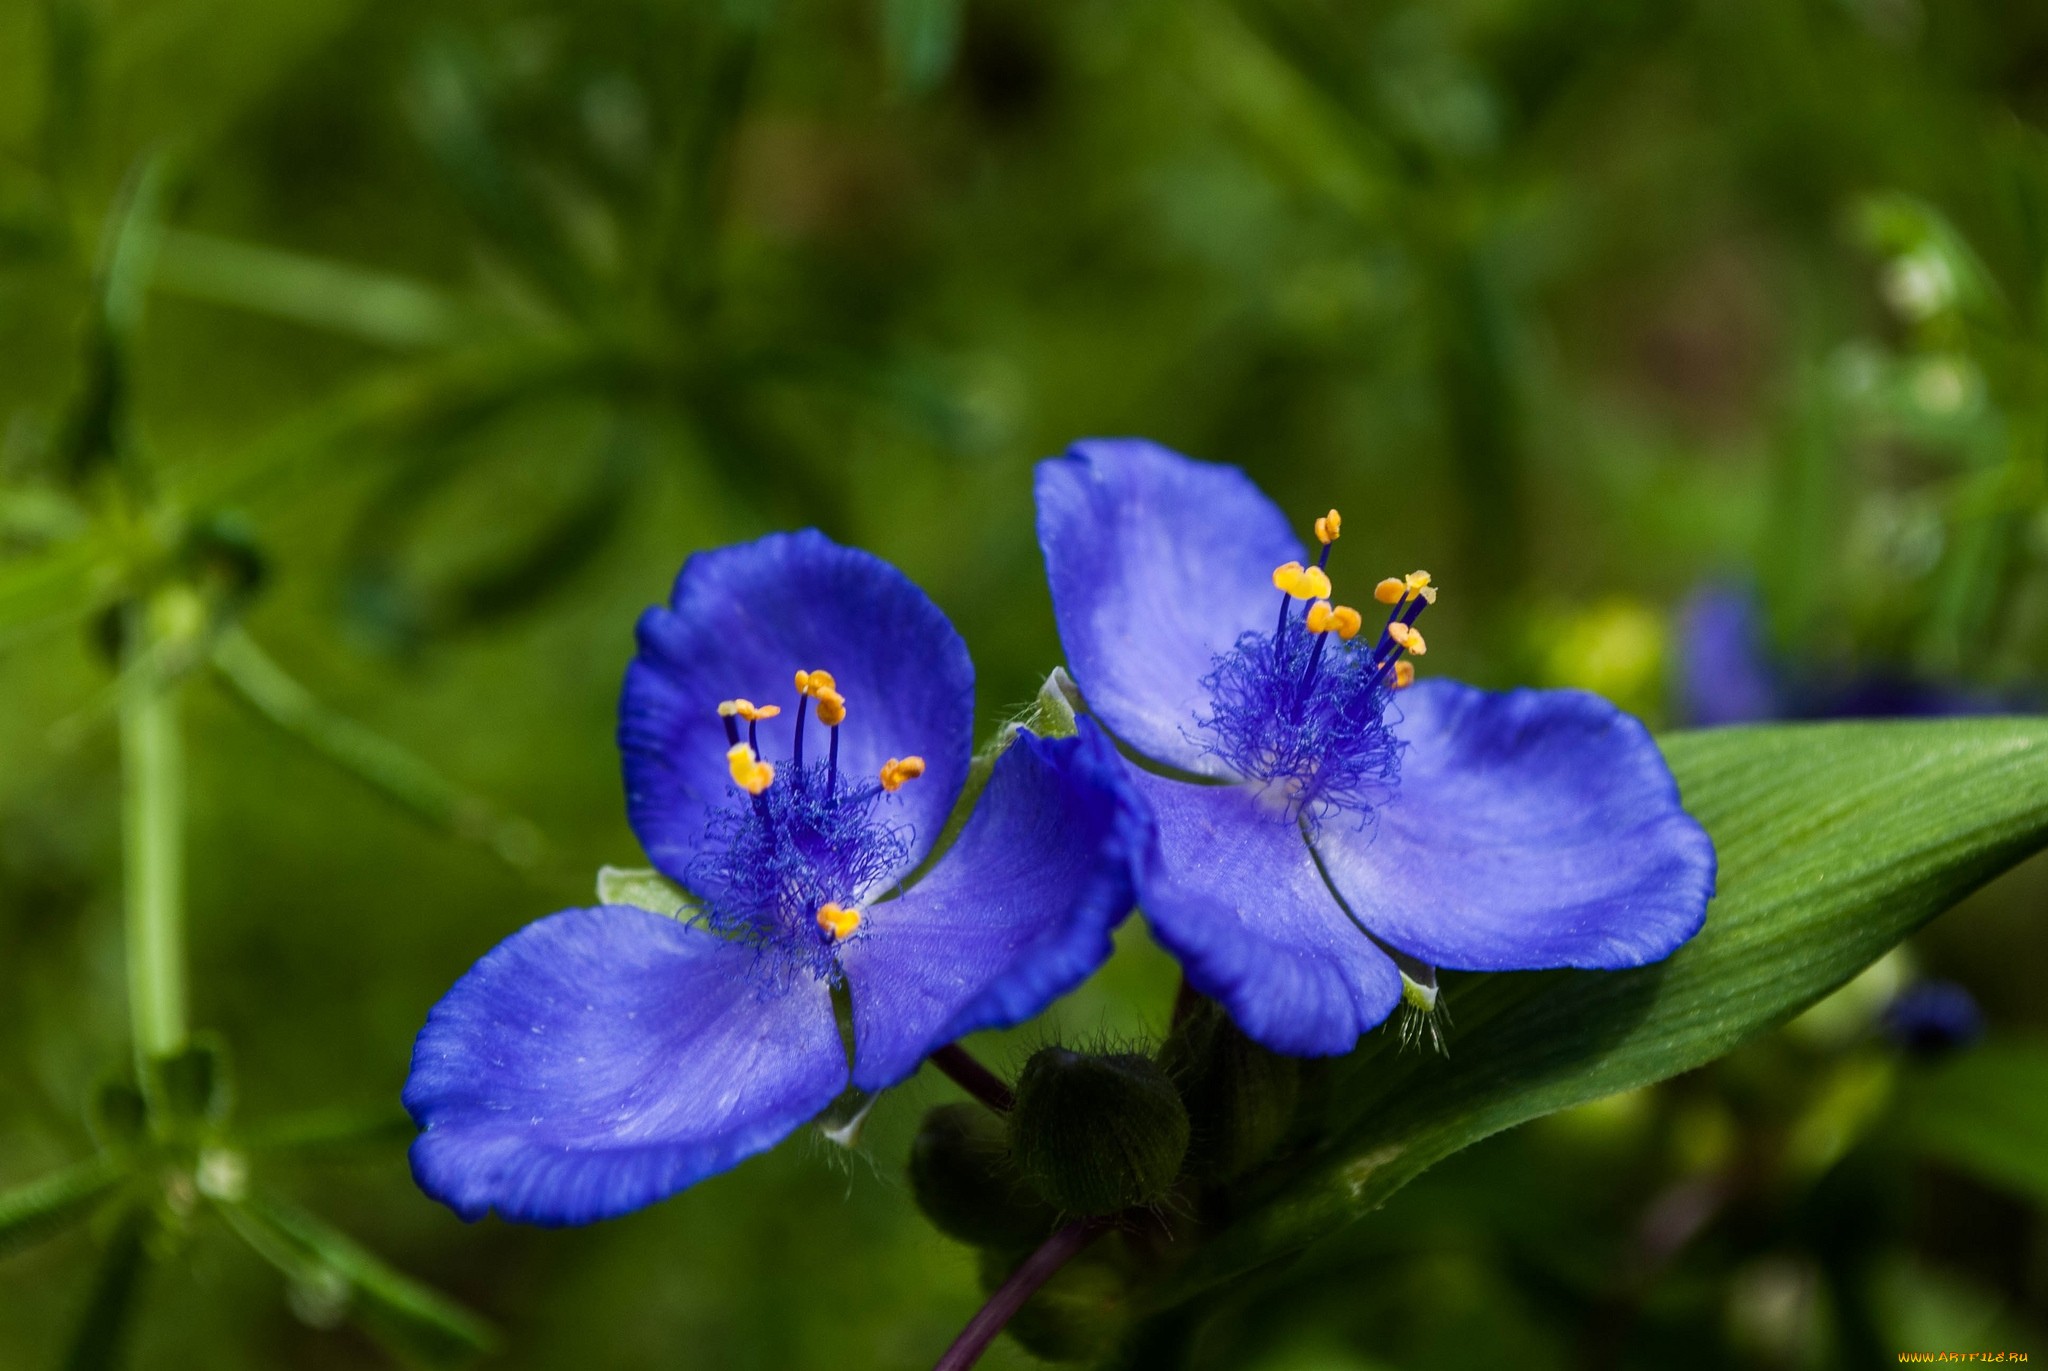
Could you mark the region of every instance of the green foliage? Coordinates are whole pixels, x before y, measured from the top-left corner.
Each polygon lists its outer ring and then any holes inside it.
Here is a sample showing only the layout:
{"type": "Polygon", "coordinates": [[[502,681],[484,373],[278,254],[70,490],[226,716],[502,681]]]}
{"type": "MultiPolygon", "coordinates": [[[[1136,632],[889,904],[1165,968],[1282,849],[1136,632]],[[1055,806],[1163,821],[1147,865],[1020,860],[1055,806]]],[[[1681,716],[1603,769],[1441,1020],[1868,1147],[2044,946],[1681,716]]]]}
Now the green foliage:
{"type": "Polygon", "coordinates": [[[0,1255],[32,1244],[90,1216],[124,1178],[122,1168],[103,1155],[75,1164],[0,1193],[0,1255]]]}
{"type": "Polygon", "coordinates": [[[495,1346],[498,1338],[490,1326],[448,1299],[399,1272],[343,1234],[276,1196],[255,1194],[224,1209],[230,1223],[292,1282],[299,1299],[326,1317],[352,1316],[382,1341],[431,1366],[460,1365],[495,1346]]]}
{"type": "Polygon", "coordinates": [[[1908,1088],[1906,1101],[1909,1136],[1932,1157],[2048,1205],[2048,1045],[2034,1040],[1991,1043],[1936,1068],[1908,1088]]]}

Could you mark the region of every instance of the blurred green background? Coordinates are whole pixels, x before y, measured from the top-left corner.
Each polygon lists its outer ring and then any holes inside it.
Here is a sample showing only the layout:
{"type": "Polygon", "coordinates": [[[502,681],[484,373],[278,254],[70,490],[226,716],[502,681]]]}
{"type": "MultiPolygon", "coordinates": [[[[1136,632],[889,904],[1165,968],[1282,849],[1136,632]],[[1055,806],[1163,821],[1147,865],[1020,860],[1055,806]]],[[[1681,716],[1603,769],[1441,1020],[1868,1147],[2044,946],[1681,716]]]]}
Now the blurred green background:
{"type": "MultiPolygon", "coordinates": [[[[807,523],[897,561],[955,618],[976,655],[984,729],[1029,697],[1059,656],[1031,527],[1030,464],[1080,435],[1136,433],[1246,468],[1300,519],[1340,506],[1349,574],[1436,573],[1428,670],[1479,681],[1585,685],[1670,725],[1678,604],[1705,582],[1755,586],[1782,661],[2020,692],[2048,680],[2048,7],[1991,0],[1124,0],[621,0],[579,7],[551,0],[0,0],[0,1189],[88,1154],[87,1099],[129,1056],[121,935],[119,768],[107,616],[129,596],[180,584],[200,626],[186,699],[193,1021],[230,1045],[246,1128],[325,1109],[390,1114],[425,1010],[472,960],[526,920],[589,899],[597,864],[637,864],[610,734],[633,622],[692,549],[807,523]]],[[[1440,1167],[1372,1221],[1216,1312],[1203,1364],[1272,1370],[1861,1365],[1902,1348],[2048,1350],[2047,871],[2009,875],[1814,1016],[1704,1072],[1497,1138],[1440,1167]],[[1986,1007],[1987,1044],[1941,1064],[1902,1059],[1870,1027],[1893,990],[1923,972],[1961,979],[1986,1007]]],[[[921,1226],[899,1177],[918,1115],[953,1089],[928,1074],[880,1102],[857,1151],[806,1137],[644,1214],[573,1233],[462,1224],[411,1188],[400,1128],[348,1151],[251,1153],[255,1177],[496,1322],[504,1367],[912,1367],[929,1364],[980,1300],[972,1256],[921,1226]]],[[[280,1275],[200,1208],[155,1237],[132,1357],[137,1367],[376,1367],[395,1355],[353,1323],[345,1285],[280,1275]]],[[[58,1366],[86,1307],[105,1222],[0,1260],[0,1366],[58,1366]]],[[[1042,1023],[981,1046],[1008,1067],[1035,1045],[1162,1031],[1176,973],[1133,920],[1115,963],[1042,1023]]]]}

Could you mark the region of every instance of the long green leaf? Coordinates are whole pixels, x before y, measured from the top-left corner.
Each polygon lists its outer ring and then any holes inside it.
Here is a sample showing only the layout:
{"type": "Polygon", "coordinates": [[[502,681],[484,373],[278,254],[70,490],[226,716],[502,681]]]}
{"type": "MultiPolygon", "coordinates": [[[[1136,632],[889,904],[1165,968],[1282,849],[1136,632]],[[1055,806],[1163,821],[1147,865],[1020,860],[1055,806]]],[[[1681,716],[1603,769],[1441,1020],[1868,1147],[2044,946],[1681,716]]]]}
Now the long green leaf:
{"type": "Polygon", "coordinates": [[[1332,1067],[1324,1138],[1144,1303],[1161,1310],[1286,1256],[1369,1212],[1431,1164],[1502,1129],[1569,1106],[1667,1078],[1717,1058],[1819,999],[1982,882],[2048,844],[2048,719],[1986,719],[1908,723],[1852,723],[1731,730],[1675,736],[1664,745],[1688,806],[1714,836],[1719,856],[1719,890],[1702,933],[1664,963],[1627,972],[1575,972],[1447,978],[1446,994],[1457,1015],[1448,1058],[1401,1050],[1385,1031],[1332,1067]]]}
{"type": "Polygon", "coordinates": [[[103,1154],[55,1171],[23,1185],[0,1192],[0,1255],[31,1245],[89,1216],[121,1179],[122,1170],[114,1160],[103,1154]]]}

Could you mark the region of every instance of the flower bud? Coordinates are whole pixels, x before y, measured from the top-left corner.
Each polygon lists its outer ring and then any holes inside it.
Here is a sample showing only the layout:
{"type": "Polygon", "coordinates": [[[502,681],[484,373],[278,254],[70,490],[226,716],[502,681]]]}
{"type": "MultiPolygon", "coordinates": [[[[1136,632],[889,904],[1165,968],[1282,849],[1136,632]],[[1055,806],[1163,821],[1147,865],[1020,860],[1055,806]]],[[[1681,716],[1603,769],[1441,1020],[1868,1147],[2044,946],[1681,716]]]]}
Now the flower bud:
{"type": "Polygon", "coordinates": [[[1052,1231],[1057,1216],[1032,1190],[1011,1155],[1003,1121],[977,1103],[955,1103],[934,1108],[926,1115],[911,1146],[907,1174],[919,1210],[942,1232],[966,1244],[1015,1252],[1030,1247],[1052,1231]]]}
{"type": "Polygon", "coordinates": [[[1169,1077],[1148,1058],[1133,1054],[1089,1056],[1049,1046],[1032,1056],[1017,1082],[1017,1102],[1008,1120],[1012,1152],[1040,1194],[1064,1215],[1101,1215],[1162,1200],[1177,1178],[1189,1141],[1189,1118],[1169,1077]]]}
{"type": "Polygon", "coordinates": [[[1161,1054],[1161,1064],[1178,1086],[1192,1125],[1188,1170],[1204,1182],[1225,1182],[1242,1175],[1270,1155],[1283,1138],[1293,1118],[1299,1093],[1300,1068],[1298,1060],[1270,1052],[1248,1038],[1219,1007],[1206,1002],[1175,1029],[1161,1054]]]}
{"type": "MultiPolygon", "coordinates": [[[[1128,1277],[1100,1242],[1094,1249],[1065,1264],[1014,1315],[1004,1329],[1030,1354],[1047,1362],[1094,1362],[1107,1352],[1124,1327],[1124,1299],[1128,1285],[1128,1277]]],[[[984,1291],[992,1294],[1023,1258],[987,1251],[982,1255],[980,1275],[984,1291]]]]}

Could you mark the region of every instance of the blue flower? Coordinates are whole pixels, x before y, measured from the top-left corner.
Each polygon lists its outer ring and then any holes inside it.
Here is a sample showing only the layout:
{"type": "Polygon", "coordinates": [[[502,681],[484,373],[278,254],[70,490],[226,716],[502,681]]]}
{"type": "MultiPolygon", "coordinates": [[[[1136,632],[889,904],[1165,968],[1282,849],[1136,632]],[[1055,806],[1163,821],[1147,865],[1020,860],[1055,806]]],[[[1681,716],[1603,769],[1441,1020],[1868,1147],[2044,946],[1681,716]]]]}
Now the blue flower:
{"type": "Polygon", "coordinates": [[[419,1185],[469,1219],[488,1212],[541,1224],[583,1223],[645,1206],[770,1146],[820,1112],[849,1084],[874,1092],[910,1076],[929,1052],[971,1031],[1021,1022],[1083,979],[1110,951],[1110,932],[1130,907],[1128,846],[1133,828],[1112,746],[1087,719],[1076,737],[1048,741],[1017,730],[955,842],[915,881],[970,772],[973,672],[963,641],[926,594],[884,562],[806,531],[694,555],[680,572],[669,607],[646,612],[623,690],[620,731],[630,823],[655,864],[702,902],[689,920],[619,905],[563,911],[519,931],[481,959],[432,1011],[417,1043],[404,1103],[422,1130],[410,1154],[419,1185]],[[835,986],[850,996],[854,1045],[850,1070],[832,1005],[835,986]]]}
{"type": "Polygon", "coordinates": [[[1192,461],[1146,441],[1097,439],[1037,469],[1038,528],[1069,666],[1090,708],[1137,758],[1124,768],[1156,826],[1133,868],[1139,902],[1159,939],[1180,959],[1190,987],[1220,1001],[1250,1036],[1281,1053],[1320,1055],[1344,1052],[1403,1001],[1433,1008],[1436,969],[1622,968],[1662,959],[1700,928],[1714,882],[1715,854],[1643,726],[1596,696],[1571,691],[1490,693],[1448,682],[1407,685],[1426,644],[1416,623],[1437,595],[1425,574],[1382,580],[1368,594],[1389,609],[1384,628],[1339,602],[1329,561],[1343,525],[1335,510],[1316,522],[1320,554],[1311,564],[1280,513],[1239,470],[1192,461]]]}
{"type": "Polygon", "coordinates": [[[1952,981],[1929,980],[1916,983],[1900,992],[1880,1016],[1880,1027],[1891,1041],[1910,1055],[1932,1058],[1943,1056],[1974,1044],[1985,1032],[1984,1015],[1973,995],[1963,986],[1952,981]]]}
{"type": "Polygon", "coordinates": [[[1709,585],[1694,592],[1679,613],[1677,713],[1689,725],[1709,727],[1787,719],[1934,717],[1989,714],[2032,708],[2037,703],[2016,695],[1910,677],[1894,671],[1851,671],[1780,662],[1770,650],[1761,608],[1752,592],[1723,585],[1709,585]]]}

